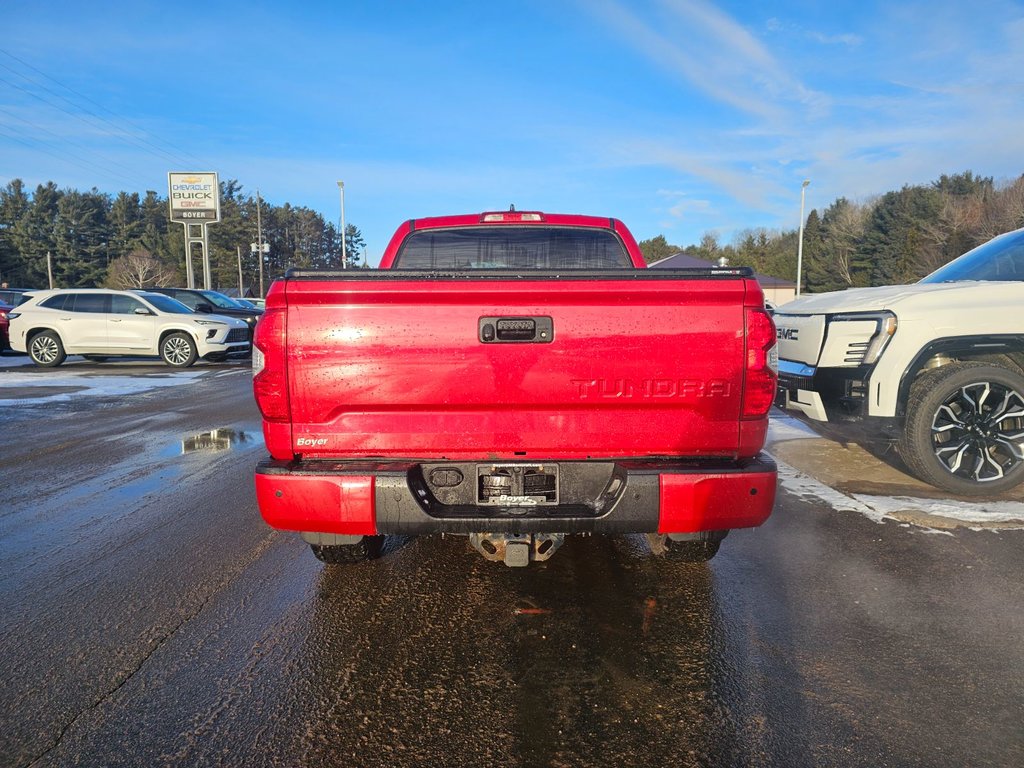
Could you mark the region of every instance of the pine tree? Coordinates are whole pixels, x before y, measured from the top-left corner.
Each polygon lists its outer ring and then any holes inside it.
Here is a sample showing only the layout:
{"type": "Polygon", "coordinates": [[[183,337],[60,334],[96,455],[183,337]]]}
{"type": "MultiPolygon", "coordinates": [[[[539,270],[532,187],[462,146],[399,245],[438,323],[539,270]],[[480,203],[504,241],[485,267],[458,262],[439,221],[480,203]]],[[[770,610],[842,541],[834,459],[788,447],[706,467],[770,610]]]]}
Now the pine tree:
{"type": "Polygon", "coordinates": [[[348,267],[351,268],[358,265],[362,255],[362,251],[365,246],[365,242],[359,229],[352,224],[347,224],[345,228],[345,243],[346,259],[348,267]]]}
{"type": "Polygon", "coordinates": [[[29,285],[22,271],[23,266],[17,240],[16,227],[29,208],[30,200],[25,191],[23,182],[19,179],[14,179],[4,188],[0,190],[0,281],[6,282],[10,285],[29,285]]]}
{"type": "Polygon", "coordinates": [[[668,243],[664,235],[660,234],[652,238],[640,241],[638,246],[644,258],[646,264],[650,264],[668,257],[678,252],[679,248],[668,243]]]}
{"type": "Polygon", "coordinates": [[[58,202],[54,228],[55,251],[53,255],[54,282],[61,287],[92,287],[102,281],[109,266],[106,253],[108,228],[107,223],[107,213],[110,203],[109,198],[94,189],[88,192],[65,191],[58,202]]]}
{"type": "Polygon", "coordinates": [[[869,285],[886,285],[906,283],[915,280],[914,266],[918,251],[927,243],[926,227],[936,221],[942,205],[941,195],[936,189],[917,186],[905,186],[898,192],[890,192],[879,199],[868,220],[863,247],[859,252],[856,264],[857,275],[869,285]]]}
{"type": "Polygon", "coordinates": [[[824,229],[820,218],[816,209],[812,209],[808,216],[804,227],[803,238],[801,289],[801,293],[816,293],[828,290],[827,270],[825,262],[824,237],[824,229]]]}

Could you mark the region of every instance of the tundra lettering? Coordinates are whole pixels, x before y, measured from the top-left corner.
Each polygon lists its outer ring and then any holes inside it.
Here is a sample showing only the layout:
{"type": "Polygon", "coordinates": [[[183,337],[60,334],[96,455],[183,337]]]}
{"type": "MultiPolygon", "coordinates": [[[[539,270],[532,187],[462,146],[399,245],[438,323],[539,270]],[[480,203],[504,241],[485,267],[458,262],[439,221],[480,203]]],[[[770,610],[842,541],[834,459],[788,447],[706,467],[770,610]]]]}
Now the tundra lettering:
{"type": "Polygon", "coordinates": [[[577,397],[582,400],[595,397],[606,398],[629,398],[633,397],[656,398],[696,398],[729,397],[731,393],[731,383],[726,380],[711,380],[706,382],[696,380],[648,379],[636,381],[625,379],[596,379],[592,380],[571,380],[576,389],[577,397]]]}

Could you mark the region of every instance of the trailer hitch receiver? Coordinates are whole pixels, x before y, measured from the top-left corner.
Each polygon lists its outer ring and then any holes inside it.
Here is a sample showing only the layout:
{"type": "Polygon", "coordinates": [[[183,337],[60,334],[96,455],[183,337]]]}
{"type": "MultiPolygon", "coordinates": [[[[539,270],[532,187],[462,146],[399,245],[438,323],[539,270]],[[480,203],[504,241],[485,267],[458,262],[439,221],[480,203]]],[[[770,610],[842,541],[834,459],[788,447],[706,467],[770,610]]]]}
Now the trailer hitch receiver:
{"type": "Polygon", "coordinates": [[[531,562],[538,562],[548,560],[564,542],[565,534],[544,533],[540,534],[510,534],[474,533],[469,535],[470,544],[488,560],[498,562],[503,562],[510,567],[525,567],[531,562]]]}

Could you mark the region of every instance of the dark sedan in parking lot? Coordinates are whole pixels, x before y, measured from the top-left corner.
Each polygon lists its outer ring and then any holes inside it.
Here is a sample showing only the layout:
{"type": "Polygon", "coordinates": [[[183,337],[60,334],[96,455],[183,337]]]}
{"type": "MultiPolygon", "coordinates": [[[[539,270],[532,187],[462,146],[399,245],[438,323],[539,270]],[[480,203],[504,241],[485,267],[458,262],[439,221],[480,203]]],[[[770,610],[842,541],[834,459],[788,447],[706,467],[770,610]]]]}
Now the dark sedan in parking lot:
{"type": "Polygon", "coordinates": [[[261,309],[245,306],[225,295],[216,291],[199,289],[157,287],[145,289],[151,292],[165,294],[177,300],[197,312],[211,313],[223,316],[241,319],[247,324],[251,341],[256,322],[263,313],[261,309]]]}

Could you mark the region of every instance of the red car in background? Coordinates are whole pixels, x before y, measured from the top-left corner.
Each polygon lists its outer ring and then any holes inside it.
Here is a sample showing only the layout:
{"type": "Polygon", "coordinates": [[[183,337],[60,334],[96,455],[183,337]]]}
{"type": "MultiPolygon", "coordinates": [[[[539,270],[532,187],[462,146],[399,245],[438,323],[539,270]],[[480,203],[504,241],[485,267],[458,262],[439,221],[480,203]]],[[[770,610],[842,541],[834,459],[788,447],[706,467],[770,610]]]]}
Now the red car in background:
{"type": "Polygon", "coordinates": [[[8,312],[14,308],[10,305],[0,301],[0,354],[10,349],[8,329],[9,327],[8,312]]]}

